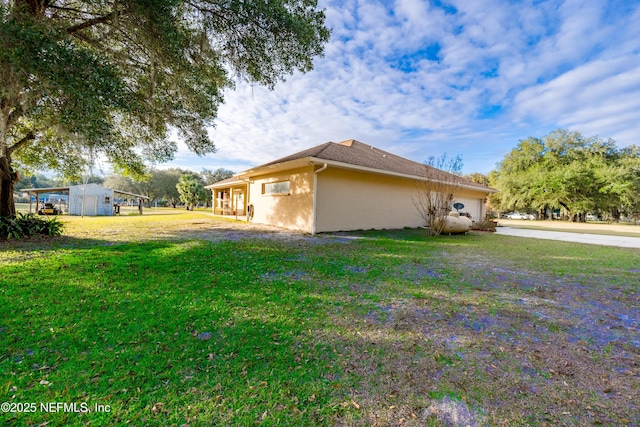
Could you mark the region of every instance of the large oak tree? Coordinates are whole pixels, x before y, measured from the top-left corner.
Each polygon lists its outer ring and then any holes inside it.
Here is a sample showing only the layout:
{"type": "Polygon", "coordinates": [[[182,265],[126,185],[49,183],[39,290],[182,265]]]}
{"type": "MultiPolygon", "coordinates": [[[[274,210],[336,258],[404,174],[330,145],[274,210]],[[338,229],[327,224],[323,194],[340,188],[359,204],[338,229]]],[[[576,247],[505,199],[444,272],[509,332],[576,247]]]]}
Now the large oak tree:
{"type": "Polygon", "coordinates": [[[520,141],[516,148],[509,152],[491,175],[490,185],[501,191],[492,201],[505,209],[534,209],[543,213],[562,207],[574,219],[584,220],[586,213],[599,211],[606,212],[614,219],[618,219],[623,211],[632,215],[638,213],[640,194],[640,152],[636,146],[619,149],[612,139],[604,140],[596,136],[586,137],[578,132],[559,129],[542,138],[531,137],[520,141]]]}
{"type": "Polygon", "coordinates": [[[324,14],[314,0],[0,0],[0,216],[14,216],[13,186],[19,178],[16,165],[59,170],[69,177],[77,177],[91,155],[104,155],[120,171],[133,174],[143,172],[145,161],[164,161],[171,158],[177,147],[167,136],[175,129],[193,152],[202,155],[216,150],[207,130],[217,115],[217,108],[223,101],[223,91],[233,86],[234,79],[240,78],[272,88],[279,80],[296,71],[310,71],[314,57],[322,54],[330,32],[324,25],[324,14]]]}

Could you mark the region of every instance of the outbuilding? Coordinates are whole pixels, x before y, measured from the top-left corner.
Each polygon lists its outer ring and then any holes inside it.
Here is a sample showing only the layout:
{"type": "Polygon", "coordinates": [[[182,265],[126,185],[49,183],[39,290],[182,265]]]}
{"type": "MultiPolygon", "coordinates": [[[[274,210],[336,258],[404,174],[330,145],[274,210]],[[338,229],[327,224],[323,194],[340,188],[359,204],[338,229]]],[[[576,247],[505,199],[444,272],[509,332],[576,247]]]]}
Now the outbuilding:
{"type": "Polygon", "coordinates": [[[117,207],[114,197],[117,196],[137,199],[139,207],[142,207],[142,200],[148,199],[148,197],[136,194],[108,188],[102,186],[97,184],[84,184],[64,187],[40,188],[31,188],[22,190],[30,195],[35,195],[35,211],[38,212],[40,201],[39,194],[66,194],[67,198],[59,198],[67,201],[67,205],[64,210],[70,215],[87,216],[109,216],[114,215],[115,211],[114,206],[117,207]]]}

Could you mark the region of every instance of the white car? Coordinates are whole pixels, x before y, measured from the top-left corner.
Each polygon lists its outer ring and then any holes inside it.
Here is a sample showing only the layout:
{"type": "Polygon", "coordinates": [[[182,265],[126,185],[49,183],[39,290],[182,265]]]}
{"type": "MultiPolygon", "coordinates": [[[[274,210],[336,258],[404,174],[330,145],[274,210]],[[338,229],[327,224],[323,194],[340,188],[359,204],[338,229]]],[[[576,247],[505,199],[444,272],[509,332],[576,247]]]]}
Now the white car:
{"type": "Polygon", "coordinates": [[[507,217],[509,219],[515,219],[530,220],[534,220],[535,216],[531,214],[526,213],[514,212],[515,213],[508,214],[507,217]]]}

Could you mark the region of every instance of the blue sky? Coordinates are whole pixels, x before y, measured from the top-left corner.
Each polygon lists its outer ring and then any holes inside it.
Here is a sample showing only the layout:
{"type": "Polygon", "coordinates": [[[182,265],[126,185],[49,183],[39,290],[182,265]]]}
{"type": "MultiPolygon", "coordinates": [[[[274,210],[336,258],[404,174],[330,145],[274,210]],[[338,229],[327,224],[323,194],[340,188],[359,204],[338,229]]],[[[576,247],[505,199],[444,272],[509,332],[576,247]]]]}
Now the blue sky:
{"type": "Polygon", "coordinates": [[[419,162],[444,153],[463,156],[463,173],[488,172],[522,139],[532,136],[541,137],[560,127],[580,131],[583,135],[614,139],[620,147],[640,143],[640,0],[523,1],[487,0],[320,0],[320,7],[325,8],[332,35],[323,58],[316,58],[313,72],[290,76],[272,91],[240,82],[226,94],[215,128],[210,131],[219,152],[203,157],[195,156],[182,146],[173,161],[158,167],[179,167],[193,170],[227,168],[237,172],[328,141],[358,140],[419,162]]]}

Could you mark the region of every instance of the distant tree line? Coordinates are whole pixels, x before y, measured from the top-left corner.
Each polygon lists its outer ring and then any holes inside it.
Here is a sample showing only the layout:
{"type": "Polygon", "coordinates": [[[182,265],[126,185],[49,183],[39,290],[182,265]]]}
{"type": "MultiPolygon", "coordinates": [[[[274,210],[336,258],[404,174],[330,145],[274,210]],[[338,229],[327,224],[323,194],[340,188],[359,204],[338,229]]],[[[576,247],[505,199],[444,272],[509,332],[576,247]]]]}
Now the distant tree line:
{"type": "Polygon", "coordinates": [[[142,179],[137,180],[121,175],[113,175],[106,178],[103,186],[146,196],[150,199],[146,202],[150,205],[159,204],[163,206],[170,206],[175,208],[178,204],[184,204],[189,210],[199,204],[207,205],[210,200],[210,193],[204,187],[235,175],[231,170],[220,168],[215,170],[203,169],[200,173],[176,168],[167,169],[149,169],[142,179]]]}
{"type": "MultiPolygon", "coordinates": [[[[604,140],[598,137],[584,137],[582,133],[559,129],[542,138],[532,137],[521,141],[487,177],[486,184],[500,191],[490,197],[491,206],[499,211],[518,210],[537,212],[539,218],[550,218],[554,211],[562,210],[572,221],[585,221],[587,212],[616,221],[623,216],[637,219],[640,215],[640,147],[633,145],[619,149],[612,139],[604,140]]],[[[479,182],[483,176],[473,176],[474,181],[479,182]]]]}

